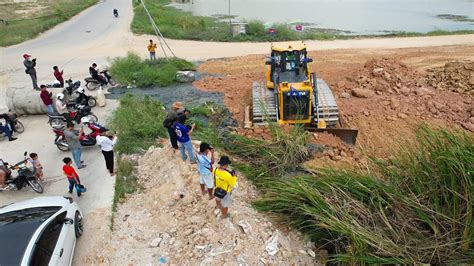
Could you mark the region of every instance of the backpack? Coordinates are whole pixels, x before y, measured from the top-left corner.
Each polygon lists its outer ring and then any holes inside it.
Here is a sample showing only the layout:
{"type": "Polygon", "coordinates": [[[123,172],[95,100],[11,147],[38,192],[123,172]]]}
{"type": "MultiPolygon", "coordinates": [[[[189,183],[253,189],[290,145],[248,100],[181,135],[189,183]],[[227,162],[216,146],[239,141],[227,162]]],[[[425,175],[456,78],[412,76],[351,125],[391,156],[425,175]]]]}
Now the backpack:
{"type": "Polygon", "coordinates": [[[166,118],[163,122],[163,127],[167,128],[171,128],[173,124],[174,121],[170,119],[166,118]]]}

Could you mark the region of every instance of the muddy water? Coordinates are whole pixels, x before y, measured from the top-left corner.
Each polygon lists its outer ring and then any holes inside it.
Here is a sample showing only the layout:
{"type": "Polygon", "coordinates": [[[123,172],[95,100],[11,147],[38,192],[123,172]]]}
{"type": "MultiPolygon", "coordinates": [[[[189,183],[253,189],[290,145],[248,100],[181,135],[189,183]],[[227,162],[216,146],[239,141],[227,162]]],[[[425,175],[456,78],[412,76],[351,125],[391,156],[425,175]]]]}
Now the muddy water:
{"type": "Polygon", "coordinates": [[[248,20],[257,19],[269,23],[276,23],[301,22],[313,24],[316,28],[325,28],[349,31],[353,34],[382,34],[401,31],[408,32],[426,32],[438,30],[452,31],[457,30],[474,30],[473,17],[474,19],[474,0],[469,0],[185,0],[186,3],[176,3],[172,5],[197,15],[207,16],[218,15],[228,15],[230,1],[230,14],[236,16],[241,20],[248,20]],[[453,19],[437,17],[441,14],[466,16],[469,21],[457,21],[453,19]]]}
{"type": "Polygon", "coordinates": [[[169,108],[174,101],[182,101],[186,106],[191,107],[206,103],[207,102],[212,102],[221,106],[224,106],[222,93],[218,93],[206,92],[199,90],[192,86],[192,83],[183,83],[167,87],[134,88],[120,87],[113,88],[109,90],[110,94],[105,95],[107,99],[118,99],[129,93],[138,96],[148,96],[161,102],[169,108]]]}

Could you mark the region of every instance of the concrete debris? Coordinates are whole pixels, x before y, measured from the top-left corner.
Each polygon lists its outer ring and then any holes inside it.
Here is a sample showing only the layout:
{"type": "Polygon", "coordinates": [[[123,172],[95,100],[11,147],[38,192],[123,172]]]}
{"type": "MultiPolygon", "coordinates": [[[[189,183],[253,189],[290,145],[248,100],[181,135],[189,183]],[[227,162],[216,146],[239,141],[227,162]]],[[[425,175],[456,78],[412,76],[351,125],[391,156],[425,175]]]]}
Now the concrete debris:
{"type": "Polygon", "coordinates": [[[192,82],[196,80],[196,73],[193,71],[177,71],[176,76],[177,81],[183,83],[192,82]]]}
{"type": "Polygon", "coordinates": [[[164,238],[158,237],[154,239],[153,239],[151,243],[150,242],[150,247],[157,247],[159,246],[163,239],[164,238]]]}
{"type": "Polygon", "coordinates": [[[374,91],[368,89],[362,88],[355,88],[353,89],[352,90],[352,95],[356,96],[354,97],[365,98],[370,98],[374,96],[374,91]]]}
{"type": "Polygon", "coordinates": [[[248,234],[251,228],[251,225],[247,222],[242,220],[237,223],[245,234],[248,234]]]}
{"type": "Polygon", "coordinates": [[[270,238],[267,242],[266,245],[265,249],[269,255],[273,256],[277,254],[279,250],[278,235],[276,231],[270,238]]]}

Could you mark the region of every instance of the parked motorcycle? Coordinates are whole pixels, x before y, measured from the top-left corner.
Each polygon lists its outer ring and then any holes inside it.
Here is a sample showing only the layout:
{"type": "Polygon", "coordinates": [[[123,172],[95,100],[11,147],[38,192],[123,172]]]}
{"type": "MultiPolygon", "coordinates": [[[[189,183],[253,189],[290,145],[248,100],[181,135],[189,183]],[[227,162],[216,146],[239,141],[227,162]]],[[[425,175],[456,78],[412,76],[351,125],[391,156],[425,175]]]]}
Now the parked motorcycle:
{"type": "Polygon", "coordinates": [[[100,86],[109,84],[113,86],[116,84],[110,74],[108,74],[108,70],[104,70],[99,72],[100,74],[104,74],[102,76],[104,79],[105,83],[96,79],[95,79],[92,77],[85,78],[86,85],[85,85],[87,89],[92,91],[98,89],[100,86]]]}
{"type": "MultiPolygon", "coordinates": [[[[69,106],[74,106],[73,111],[68,112],[72,120],[79,124],[81,120],[81,118],[86,117],[88,117],[90,121],[94,122],[98,122],[98,117],[91,111],[91,107],[83,105],[78,105],[73,103],[69,106]]],[[[49,120],[48,122],[52,128],[59,129],[61,129],[65,127],[67,123],[67,121],[65,117],[57,113],[50,114],[48,113],[49,120]]]]}
{"type": "Polygon", "coordinates": [[[69,103],[73,103],[81,105],[86,105],[92,108],[96,106],[97,103],[95,97],[88,95],[85,94],[85,90],[81,87],[79,87],[75,92],[78,96],[72,101],[69,103]],[[84,97],[82,100],[81,97],[84,97]],[[84,96],[81,96],[82,95],[84,96]]]}
{"type": "Polygon", "coordinates": [[[35,192],[39,193],[43,193],[44,189],[43,186],[37,179],[34,172],[34,166],[33,170],[27,167],[27,161],[26,157],[28,152],[25,152],[24,155],[25,159],[19,162],[14,165],[9,167],[9,164],[0,159],[0,163],[4,168],[17,171],[17,176],[13,177],[11,173],[7,174],[6,183],[7,186],[2,190],[20,190],[26,186],[30,186],[35,192]]]}
{"type": "MultiPolygon", "coordinates": [[[[53,128],[53,132],[56,134],[54,142],[58,149],[62,151],[69,151],[70,149],[69,144],[68,144],[64,135],[64,130],[62,129],[57,129],[53,128]]],[[[89,133],[91,134],[82,134],[80,137],[80,142],[81,146],[92,146],[96,145],[96,139],[97,133],[93,132],[89,133]]]]}

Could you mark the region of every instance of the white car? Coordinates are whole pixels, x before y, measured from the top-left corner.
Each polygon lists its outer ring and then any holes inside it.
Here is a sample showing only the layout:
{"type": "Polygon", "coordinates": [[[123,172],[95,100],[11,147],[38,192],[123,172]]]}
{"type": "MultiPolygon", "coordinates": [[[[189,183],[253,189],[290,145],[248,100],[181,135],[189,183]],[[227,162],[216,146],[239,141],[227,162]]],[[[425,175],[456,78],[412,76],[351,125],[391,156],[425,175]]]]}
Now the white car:
{"type": "Polygon", "coordinates": [[[36,198],[11,204],[4,207],[0,208],[0,265],[71,265],[76,241],[83,234],[83,227],[82,214],[78,207],[77,203],[73,202],[72,198],[66,197],[38,197],[36,198]]]}

